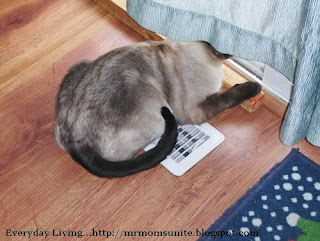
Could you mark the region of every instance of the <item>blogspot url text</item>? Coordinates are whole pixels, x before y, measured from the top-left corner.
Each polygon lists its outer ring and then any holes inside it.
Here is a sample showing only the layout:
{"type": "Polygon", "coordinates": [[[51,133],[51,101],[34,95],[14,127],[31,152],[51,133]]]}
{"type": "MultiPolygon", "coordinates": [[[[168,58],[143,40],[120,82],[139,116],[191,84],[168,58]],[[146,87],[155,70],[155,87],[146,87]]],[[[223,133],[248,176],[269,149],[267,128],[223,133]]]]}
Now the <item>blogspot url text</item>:
{"type": "Polygon", "coordinates": [[[187,230],[173,230],[159,231],[151,230],[147,231],[137,230],[113,230],[94,229],[94,228],[89,231],[85,232],[81,230],[64,230],[60,229],[42,230],[37,229],[35,230],[21,230],[5,229],[5,236],[10,237],[25,237],[29,239],[33,237],[38,237],[40,236],[44,238],[51,237],[75,237],[79,238],[90,237],[102,237],[109,238],[142,237],[163,237],[165,236],[172,237],[185,236],[183,237],[198,236],[196,237],[204,236],[214,238],[223,238],[235,236],[243,236],[258,237],[259,235],[257,231],[236,231],[232,230],[226,231],[208,231],[203,229],[187,230]]]}

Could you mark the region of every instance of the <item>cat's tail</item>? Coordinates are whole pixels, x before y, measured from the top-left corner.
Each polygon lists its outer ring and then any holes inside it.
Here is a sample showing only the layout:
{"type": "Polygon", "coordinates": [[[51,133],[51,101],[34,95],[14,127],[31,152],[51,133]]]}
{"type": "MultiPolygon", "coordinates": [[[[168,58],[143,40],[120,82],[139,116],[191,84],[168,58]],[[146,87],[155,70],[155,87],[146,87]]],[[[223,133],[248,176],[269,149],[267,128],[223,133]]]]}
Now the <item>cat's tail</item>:
{"type": "Polygon", "coordinates": [[[176,140],[178,134],[177,129],[177,123],[174,117],[168,108],[162,106],[161,113],[165,121],[165,128],[164,133],[161,138],[157,145],[152,149],[134,158],[122,161],[114,162],[109,161],[104,159],[89,146],[84,146],[80,148],[75,149],[71,148],[68,150],[73,159],[80,163],[84,167],[90,172],[95,175],[101,177],[113,178],[114,177],[122,177],[134,174],[154,167],[167,157],[171,152],[175,146],[176,140]]]}

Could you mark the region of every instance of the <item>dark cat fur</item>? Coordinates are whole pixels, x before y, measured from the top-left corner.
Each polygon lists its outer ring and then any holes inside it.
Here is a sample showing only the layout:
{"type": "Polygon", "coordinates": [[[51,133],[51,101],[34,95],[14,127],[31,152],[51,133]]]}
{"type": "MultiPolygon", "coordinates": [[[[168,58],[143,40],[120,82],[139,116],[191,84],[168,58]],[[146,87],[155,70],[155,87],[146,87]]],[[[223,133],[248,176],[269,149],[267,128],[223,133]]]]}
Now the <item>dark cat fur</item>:
{"type": "Polygon", "coordinates": [[[178,42],[166,40],[167,41],[147,41],[116,49],[104,55],[92,62],[83,62],[73,67],[65,77],[58,92],[55,131],[56,140],[60,147],[69,153],[78,162],[93,174],[102,177],[120,177],[130,175],[154,167],[169,155],[175,145],[177,134],[177,124],[199,124],[207,121],[224,110],[237,105],[259,93],[261,89],[260,85],[252,82],[238,85],[226,90],[221,90],[222,78],[221,63],[227,56],[218,52],[206,42],[178,42]],[[162,135],[160,141],[155,148],[137,157],[132,158],[139,150],[162,135]]]}

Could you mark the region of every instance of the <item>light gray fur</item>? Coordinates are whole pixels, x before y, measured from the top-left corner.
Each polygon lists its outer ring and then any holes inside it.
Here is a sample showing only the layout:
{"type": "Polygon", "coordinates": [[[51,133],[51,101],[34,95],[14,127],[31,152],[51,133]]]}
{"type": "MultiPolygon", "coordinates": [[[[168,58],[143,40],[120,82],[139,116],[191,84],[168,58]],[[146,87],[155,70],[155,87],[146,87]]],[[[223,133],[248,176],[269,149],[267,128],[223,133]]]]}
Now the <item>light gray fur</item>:
{"type": "MultiPolygon", "coordinates": [[[[215,111],[208,115],[208,110],[202,105],[208,97],[221,92],[222,78],[222,60],[226,58],[204,42],[178,42],[166,40],[161,42],[147,41],[116,49],[92,62],[82,63],[74,67],[65,78],[61,86],[58,98],[55,131],[56,140],[61,148],[66,149],[68,145],[80,146],[82,142],[86,143],[96,150],[102,157],[111,161],[121,161],[133,156],[138,151],[149,143],[163,134],[164,126],[164,120],[160,112],[161,106],[169,107],[179,124],[199,124],[206,121],[220,111],[215,111]]],[[[223,109],[233,106],[238,103],[227,104],[223,109]]]]}

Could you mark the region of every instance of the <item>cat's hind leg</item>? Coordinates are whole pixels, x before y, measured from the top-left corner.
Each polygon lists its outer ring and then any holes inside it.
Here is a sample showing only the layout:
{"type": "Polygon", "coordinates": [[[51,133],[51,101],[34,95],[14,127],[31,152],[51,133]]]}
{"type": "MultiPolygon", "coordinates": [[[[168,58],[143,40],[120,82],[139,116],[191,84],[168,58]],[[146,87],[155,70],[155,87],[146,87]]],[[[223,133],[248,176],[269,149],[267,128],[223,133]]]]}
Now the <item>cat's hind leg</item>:
{"type": "Polygon", "coordinates": [[[220,91],[214,94],[207,97],[204,101],[200,103],[200,107],[201,107],[208,121],[209,120],[221,112],[228,108],[236,106],[242,103],[242,102],[255,96],[261,91],[261,87],[258,83],[252,82],[247,82],[242,84],[238,84],[228,89],[220,91]]]}

